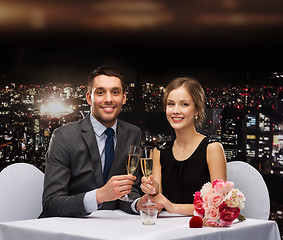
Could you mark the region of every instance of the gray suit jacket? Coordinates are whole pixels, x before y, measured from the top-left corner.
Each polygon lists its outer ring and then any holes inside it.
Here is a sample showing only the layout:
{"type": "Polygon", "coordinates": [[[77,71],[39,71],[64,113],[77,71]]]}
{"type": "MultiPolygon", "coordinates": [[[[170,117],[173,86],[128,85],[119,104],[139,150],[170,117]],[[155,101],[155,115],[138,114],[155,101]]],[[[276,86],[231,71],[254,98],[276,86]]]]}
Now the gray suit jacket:
{"type": "MultiPolygon", "coordinates": [[[[54,130],[46,156],[46,163],[43,198],[43,211],[40,217],[63,216],[83,216],[88,215],[84,207],[83,200],[85,193],[91,190],[104,186],[103,179],[101,161],[96,139],[90,120],[90,116],[88,114],[84,119],[58,128],[54,130]]],[[[141,130],[137,127],[121,120],[118,120],[117,127],[117,142],[115,150],[115,159],[110,170],[108,179],[114,175],[126,174],[127,151],[132,143],[140,146],[141,138],[141,130]]],[[[131,203],[118,200],[104,203],[100,209],[121,209],[127,212],[133,213],[130,207],[131,203]]],[[[138,171],[138,178],[132,189],[131,198],[141,197],[137,186],[140,184],[140,171],[138,171]]]]}

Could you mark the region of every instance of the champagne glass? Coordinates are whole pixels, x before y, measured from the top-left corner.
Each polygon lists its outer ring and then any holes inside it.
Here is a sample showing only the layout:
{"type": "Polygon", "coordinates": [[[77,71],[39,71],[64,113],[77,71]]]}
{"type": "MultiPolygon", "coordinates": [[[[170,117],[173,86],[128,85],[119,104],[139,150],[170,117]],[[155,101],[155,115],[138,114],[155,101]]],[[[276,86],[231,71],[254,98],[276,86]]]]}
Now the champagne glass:
{"type": "MultiPolygon", "coordinates": [[[[153,151],[152,147],[145,147],[141,149],[140,162],[143,175],[147,178],[149,178],[152,173],[153,163],[153,151]]],[[[142,205],[145,205],[149,206],[156,205],[150,199],[149,193],[147,193],[148,197],[148,199],[146,203],[142,205]]]]}
{"type": "MultiPolygon", "coordinates": [[[[128,158],[126,166],[128,176],[129,175],[134,175],[135,172],[137,168],[139,162],[140,152],[140,146],[134,145],[130,145],[130,147],[128,153],[128,158]]],[[[127,194],[120,198],[120,200],[127,201],[132,201],[127,194]]]]}

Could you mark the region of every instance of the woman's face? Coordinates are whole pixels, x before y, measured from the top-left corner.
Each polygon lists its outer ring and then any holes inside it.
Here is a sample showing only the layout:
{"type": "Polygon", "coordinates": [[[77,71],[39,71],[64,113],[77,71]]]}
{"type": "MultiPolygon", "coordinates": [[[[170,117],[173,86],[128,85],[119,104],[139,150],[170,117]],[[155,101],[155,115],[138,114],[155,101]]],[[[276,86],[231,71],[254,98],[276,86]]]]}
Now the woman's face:
{"type": "Polygon", "coordinates": [[[194,126],[194,121],[195,117],[197,114],[197,112],[195,108],[195,104],[191,96],[186,89],[182,86],[180,87],[175,89],[170,92],[167,99],[166,112],[166,117],[170,124],[175,130],[185,128],[191,125],[194,126]]]}

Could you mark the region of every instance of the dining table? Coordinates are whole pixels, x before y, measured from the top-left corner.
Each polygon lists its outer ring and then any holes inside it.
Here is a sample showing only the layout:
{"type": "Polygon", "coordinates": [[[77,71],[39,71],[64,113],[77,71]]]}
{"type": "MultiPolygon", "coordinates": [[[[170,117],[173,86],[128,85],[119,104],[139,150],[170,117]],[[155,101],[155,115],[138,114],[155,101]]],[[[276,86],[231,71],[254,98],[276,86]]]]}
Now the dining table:
{"type": "Polygon", "coordinates": [[[0,223],[0,240],[18,240],[22,239],[33,240],[83,240],[106,239],[124,240],[143,239],[150,240],[163,239],[161,240],[172,239],[205,240],[271,240],[281,240],[279,230],[276,222],[272,220],[252,219],[247,219],[241,222],[236,219],[230,227],[210,227],[204,226],[201,228],[189,228],[189,222],[192,216],[185,216],[177,214],[173,214],[163,211],[159,214],[154,225],[143,225],[141,220],[140,215],[127,213],[120,210],[99,210],[85,217],[76,218],[74,217],[55,217],[25,220],[18,221],[4,222],[0,223]]]}

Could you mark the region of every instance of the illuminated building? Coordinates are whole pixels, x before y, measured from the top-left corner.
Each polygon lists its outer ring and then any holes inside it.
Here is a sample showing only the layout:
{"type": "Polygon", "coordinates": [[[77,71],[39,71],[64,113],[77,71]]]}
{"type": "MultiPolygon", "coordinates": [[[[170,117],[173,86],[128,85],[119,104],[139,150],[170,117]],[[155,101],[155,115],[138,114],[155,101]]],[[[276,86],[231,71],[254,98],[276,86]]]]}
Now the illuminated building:
{"type": "Polygon", "coordinates": [[[273,138],[272,119],[273,115],[272,108],[246,108],[228,107],[223,109],[221,122],[222,132],[221,139],[227,159],[232,160],[242,160],[252,164],[261,170],[264,170],[261,168],[270,168],[272,157],[272,146],[273,138]]]}
{"type": "Polygon", "coordinates": [[[282,166],[283,164],[283,126],[282,115],[280,114],[276,114],[274,120],[272,124],[273,132],[274,132],[273,137],[272,152],[272,156],[275,160],[274,164],[273,162],[271,173],[276,174],[281,174],[282,176],[283,172],[282,166]]]}
{"type": "Polygon", "coordinates": [[[241,110],[237,108],[233,107],[226,107],[222,110],[221,115],[221,141],[223,145],[226,157],[229,160],[233,160],[241,158],[241,153],[243,148],[242,143],[242,121],[241,110]]]}
{"type": "Polygon", "coordinates": [[[215,138],[220,139],[221,133],[221,113],[222,109],[218,107],[211,107],[213,108],[208,108],[206,111],[206,119],[201,129],[200,128],[200,132],[204,134],[204,135],[208,135],[215,138]]]}

